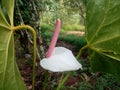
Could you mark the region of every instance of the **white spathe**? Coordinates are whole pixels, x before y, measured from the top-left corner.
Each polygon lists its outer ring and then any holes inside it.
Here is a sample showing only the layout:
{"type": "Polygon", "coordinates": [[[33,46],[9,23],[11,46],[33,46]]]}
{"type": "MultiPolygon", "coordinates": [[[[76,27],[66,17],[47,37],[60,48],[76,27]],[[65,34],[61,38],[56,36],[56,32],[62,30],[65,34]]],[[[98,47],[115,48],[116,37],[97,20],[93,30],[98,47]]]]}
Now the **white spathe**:
{"type": "Polygon", "coordinates": [[[51,56],[52,57],[42,59],[40,62],[40,64],[43,68],[53,72],[61,72],[68,71],[77,70],[81,68],[82,68],[82,66],[76,59],[70,50],[63,47],[55,47],[51,56]]]}

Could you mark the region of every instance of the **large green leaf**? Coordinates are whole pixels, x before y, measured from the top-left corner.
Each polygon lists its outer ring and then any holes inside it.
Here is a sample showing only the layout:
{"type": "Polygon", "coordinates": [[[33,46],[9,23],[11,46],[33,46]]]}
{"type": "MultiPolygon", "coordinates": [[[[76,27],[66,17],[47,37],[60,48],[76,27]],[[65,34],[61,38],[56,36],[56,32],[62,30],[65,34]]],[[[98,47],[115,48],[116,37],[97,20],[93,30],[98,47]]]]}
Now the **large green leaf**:
{"type": "MultiPolygon", "coordinates": [[[[26,90],[26,88],[22,79],[19,71],[14,57],[15,57],[14,52],[15,54],[14,49],[14,31],[10,28],[13,27],[12,24],[8,24],[8,22],[5,16],[5,12],[4,14],[3,8],[0,7],[0,90],[26,90]]],[[[0,5],[0,6],[4,7],[5,1],[6,3],[5,7],[8,13],[9,18],[11,21],[12,23],[13,19],[12,21],[13,17],[13,8],[14,4],[13,0],[7,0],[3,0],[4,4],[0,5]],[[6,2],[11,2],[12,1],[12,3],[8,3],[6,2]],[[11,8],[12,6],[12,10],[11,8]]]]}
{"type": "Polygon", "coordinates": [[[89,54],[92,54],[90,59],[91,61],[91,66],[93,71],[99,71],[111,73],[119,77],[120,75],[120,11],[119,13],[120,7],[120,0],[89,0],[87,7],[86,27],[86,39],[89,47],[92,52],[89,54]]]}

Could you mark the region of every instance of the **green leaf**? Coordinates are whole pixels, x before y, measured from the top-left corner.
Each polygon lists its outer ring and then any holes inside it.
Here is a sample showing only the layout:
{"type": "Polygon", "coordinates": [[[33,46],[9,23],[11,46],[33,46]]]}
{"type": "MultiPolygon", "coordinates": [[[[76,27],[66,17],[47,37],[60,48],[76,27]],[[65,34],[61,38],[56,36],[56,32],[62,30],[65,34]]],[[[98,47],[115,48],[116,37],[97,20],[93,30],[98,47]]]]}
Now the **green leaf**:
{"type": "Polygon", "coordinates": [[[14,6],[14,2],[16,1],[12,0],[2,0],[2,6],[4,6],[4,8],[6,11],[8,15],[10,22],[11,26],[13,26],[13,18],[14,6]]]}
{"type": "MultiPolygon", "coordinates": [[[[86,26],[86,39],[89,47],[92,51],[90,60],[91,62],[91,66],[93,71],[99,71],[111,73],[117,76],[118,78],[120,75],[120,11],[119,13],[120,7],[120,0],[89,0],[87,7],[86,26]]],[[[119,79],[120,81],[120,78],[119,79]]]]}
{"type": "Polygon", "coordinates": [[[7,89],[12,90],[25,90],[25,86],[22,79],[21,78],[19,71],[18,73],[18,68],[16,63],[14,59],[14,42],[13,35],[13,31],[5,29],[1,27],[0,28],[0,59],[1,57],[0,62],[0,81],[1,79],[0,84],[0,90],[9,90],[7,89]]]}
{"type": "Polygon", "coordinates": [[[0,7],[0,26],[2,26],[7,25],[5,26],[10,26],[5,18],[3,13],[0,7]]]}
{"type": "Polygon", "coordinates": [[[1,5],[0,4],[0,90],[26,90],[25,84],[24,83],[22,79],[18,68],[14,57],[15,57],[14,46],[14,32],[11,28],[13,24],[12,25],[13,21],[14,2],[13,1],[15,0],[2,0],[3,5],[1,5]],[[5,16],[5,14],[3,10],[4,10],[3,8],[6,8],[6,10],[8,14],[9,17],[8,17],[11,23],[12,24],[9,24],[5,16]],[[6,6],[5,4],[6,2],[6,6]],[[1,7],[2,6],[2,9],[1,7]]]}

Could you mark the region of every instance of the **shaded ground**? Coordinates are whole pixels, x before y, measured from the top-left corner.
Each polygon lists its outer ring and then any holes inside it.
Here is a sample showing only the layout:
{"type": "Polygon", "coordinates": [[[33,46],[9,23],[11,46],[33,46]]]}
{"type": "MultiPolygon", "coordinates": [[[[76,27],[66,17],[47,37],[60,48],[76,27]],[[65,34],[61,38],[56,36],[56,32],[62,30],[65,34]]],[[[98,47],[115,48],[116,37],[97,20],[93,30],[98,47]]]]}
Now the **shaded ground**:
{"type": "Polygon", "coordinates": [[[73,35],[71,34],[79,36],[84,36],[85,32],[83,31],[68,31],[67,34],[73,35]]]}
{"type": "Polygon", "coordinates": [[[74,54],[75,56],[77,53],[77,51],[75,49],[77,48],[71,44],[67,43],[63,42],[65,41],[58,40],[56,47],[57,46],[61,46],[71,50],[74,54]]]}

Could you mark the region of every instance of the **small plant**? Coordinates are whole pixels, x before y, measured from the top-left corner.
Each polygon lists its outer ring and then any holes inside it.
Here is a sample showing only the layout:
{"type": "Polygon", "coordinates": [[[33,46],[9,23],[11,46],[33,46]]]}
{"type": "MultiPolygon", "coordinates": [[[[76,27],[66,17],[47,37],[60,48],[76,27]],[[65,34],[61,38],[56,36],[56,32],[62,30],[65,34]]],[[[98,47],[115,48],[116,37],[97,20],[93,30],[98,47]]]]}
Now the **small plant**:
{"type": "Polygon", "coordinates": [[[53,26],[52,26],[48,24],[42,24],[41,27],[41,32],[44,33],[47,31],[52,31],[53,30],[53,26]]]}
{"type": "Polygon", "coordinates": [[[80,83],[79,86],[78,90],[92,90],[93,88],[91,84],[90,86],[90,83],[86,81],[84,81],[80,83]]]}

